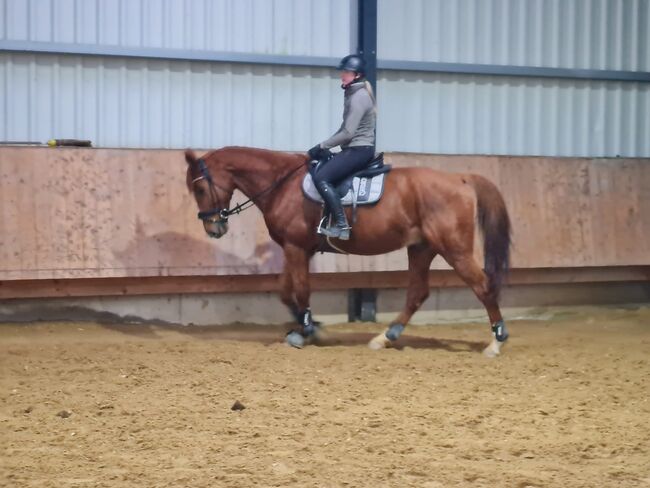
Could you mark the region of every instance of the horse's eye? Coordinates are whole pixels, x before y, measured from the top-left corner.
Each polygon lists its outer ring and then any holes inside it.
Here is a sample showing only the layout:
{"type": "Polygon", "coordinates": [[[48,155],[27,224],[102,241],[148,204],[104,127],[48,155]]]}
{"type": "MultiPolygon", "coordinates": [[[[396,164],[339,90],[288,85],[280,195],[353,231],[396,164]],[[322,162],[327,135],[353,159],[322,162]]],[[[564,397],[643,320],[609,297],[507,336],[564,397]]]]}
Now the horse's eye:
{"type": "Polygon", "coordinates": [[[195,190],[195,194],[199,197],[205,196],[204,195],[205,193],[204,189],[200,187],[195,190]]]}

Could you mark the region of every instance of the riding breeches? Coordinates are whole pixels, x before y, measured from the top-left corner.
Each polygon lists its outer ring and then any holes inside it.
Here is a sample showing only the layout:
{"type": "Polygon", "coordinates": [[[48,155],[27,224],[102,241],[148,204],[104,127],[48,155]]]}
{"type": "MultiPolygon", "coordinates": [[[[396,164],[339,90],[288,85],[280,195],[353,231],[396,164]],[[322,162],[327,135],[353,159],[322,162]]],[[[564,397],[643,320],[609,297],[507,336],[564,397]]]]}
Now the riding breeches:
{"type": "Polygon", "coordinates": [[[336,154],[328,161],[321,165],[313,176],[314,182],[318,188],[318,183],[325,182],[334,185],[336,185],[352,174],[365,168],[370,162],[374,154],[374,146],[352,146],[344,149],[340,152],[336,154]]]}

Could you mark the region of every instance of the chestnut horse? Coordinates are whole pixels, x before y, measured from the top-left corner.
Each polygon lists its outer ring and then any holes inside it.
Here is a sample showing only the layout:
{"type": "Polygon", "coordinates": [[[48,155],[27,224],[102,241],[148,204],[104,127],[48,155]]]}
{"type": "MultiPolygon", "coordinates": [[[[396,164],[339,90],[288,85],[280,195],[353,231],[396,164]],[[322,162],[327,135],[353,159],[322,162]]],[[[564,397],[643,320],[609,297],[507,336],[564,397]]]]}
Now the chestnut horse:
{"type": "MultiPolygon", "coordinates": [[[[470,287],[485,307],[492,327],[492,340],[484,351],[487,356],[497,356],[508,335],[498,304],[499,291],[509,268],[510,236],[510,221],[504,201],[496,186],[482,176],[470,174],[454,174],[426,168],[394,168],[386,177],[383,196],[377,204],[358,208],[357,218],[349,241],[332,240],[337,249],[351,254],[374,255],[386,253],[406,247],[409,266],[409,282],[406,305],[386,331],[372,339],[369,345],[375,349],[387,347],[399,337],[410,319],[429,295],[428,276],[430,265],[436,255],[441,255],[470,287]],[[476,221],[483,234],[484,254],[484,271],[473,257],[476,221]]],[[[305,155],[241,147],[226,147],[208,153],[199,159],[190,149],[184,154],[188,164],[186,178],[189,191],[194,195],[206,233],[211,237],[220,238],[228,231],[228,216],[240,211],[242,206],[229,210],[233,190],[239,189],[261,210],[271,238],[282,247],[285,257],[285,266],[281,278],[281,298],[301,327],[291,333],[290,344],[299,347],[315,330],[310,310],[309,260],[317,251],[321,237],[315,233],[321,216],[321,206],[306,199],[302,194],[301,183],[307,171],[307,159],[305,155]]]]}

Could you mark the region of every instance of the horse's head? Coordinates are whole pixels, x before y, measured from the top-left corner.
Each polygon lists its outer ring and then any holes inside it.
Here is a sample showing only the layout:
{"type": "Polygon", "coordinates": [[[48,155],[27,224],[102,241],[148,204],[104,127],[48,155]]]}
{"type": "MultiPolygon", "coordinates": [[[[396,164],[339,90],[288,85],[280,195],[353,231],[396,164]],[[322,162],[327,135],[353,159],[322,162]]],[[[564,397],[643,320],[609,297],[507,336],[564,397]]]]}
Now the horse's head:
{"type": "Polygon", "coordinates": [[[205,159],[197,159],[193,151],[187,150],[184,155],[188,164],[186,178],[188,189],[194,196],[199,209],[198,218],[203,221],[204,228],[209,237],[220,238],[228,232],[228,210],[234,187],[232,176],[219,161],[217,152],[210,153],[205,159]]]}

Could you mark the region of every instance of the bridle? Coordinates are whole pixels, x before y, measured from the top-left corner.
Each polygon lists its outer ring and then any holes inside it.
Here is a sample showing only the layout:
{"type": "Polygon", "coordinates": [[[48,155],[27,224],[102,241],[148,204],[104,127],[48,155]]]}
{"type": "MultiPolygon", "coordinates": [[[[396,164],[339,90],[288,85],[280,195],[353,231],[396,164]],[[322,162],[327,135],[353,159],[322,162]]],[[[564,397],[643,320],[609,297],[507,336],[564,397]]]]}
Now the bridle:
{"type": "MultiPolygon", "coordinates": [[[[227,223],[230,216],[234,214],[238,214],[254,205],[256,200],[260,197],[276,189],[289,179],[295,173],[305,165],[301,163],[282,177],[275,181],[272,185],[240,204],[231,209],[215,207],[209,210],[198,212],[197,217],[205,223],[227,223]]],[[[192,184],[204,179],[209,183],[211,200],[218,204],[219,200],[216,190],[218,188],[225,192],[226,190],[215,183],[203,159],[198,159],[200,175],[191,181],[192,184]]]]}
{"type": "MultiPolygon", "coordinates": [[[[228,221],[229,213],[229,209],[219,208],[216,207],[206,211],[198,211],[198,218],[205,223],[224,223],[228,221]],[[219,215],[219,219],[214,217],[219,215]]],[[[191,181],[192,184],[204,179],[209,183],[210,194],[212,202],[220,202],[216,190],[217,186],[214,181],[210,173],[204,160],[199,158],[198,163],[200,175],[191,181]]],[[[223,188],[220,189],[224,192],[223,188]]]]}

